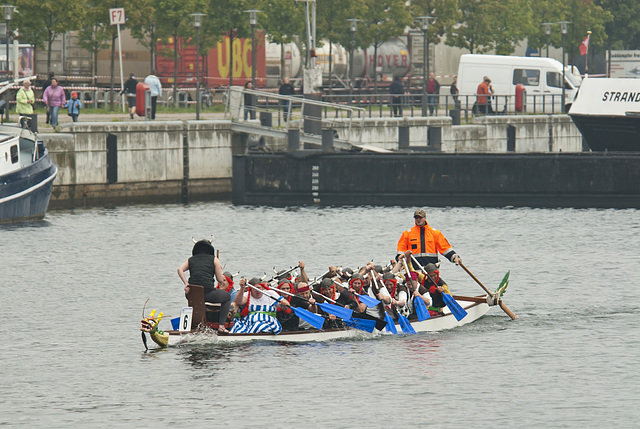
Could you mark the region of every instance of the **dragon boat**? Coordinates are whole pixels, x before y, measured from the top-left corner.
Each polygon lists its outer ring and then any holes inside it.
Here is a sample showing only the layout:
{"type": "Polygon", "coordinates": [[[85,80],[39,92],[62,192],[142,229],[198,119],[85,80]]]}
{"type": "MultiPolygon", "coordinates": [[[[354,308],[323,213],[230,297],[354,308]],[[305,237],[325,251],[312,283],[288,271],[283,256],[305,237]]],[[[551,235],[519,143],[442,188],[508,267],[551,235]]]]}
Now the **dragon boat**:
{"type": "MultiPolygon", "coordinates": [[[[196,343],[208,343],[219,344],[259,341],[272,341],[286,343],[315,342],[348,339],[367,339],[385,335],[392,335],[392,331],[386,327],[381,330],[376,329],[370,332],[348,326],[340,329],[313,329],[293,331],[283,331],[278,334],[268,333],[217,333],[218,324],[207,320],[217,320],[215,313],[219,305],[204,302],[204,288],[191,285],[188,298],[187,316],[183,315],[171,329],[161,330],[160,323],[163,318],[163,313],[156,314],[155,308],[146,318],[143,313],[141,330],[144,346],[148,349],[146,335],[148,333],[154,343],[163,348],[178,345],[196,343]]],[[[421,321],[410,317],[409,322],[415,333],[436,332],[455,328],[475,322],[486,314],[495,306],[499,306],[513,319],[518,318],[503,302],[502,297],[508,284],[509,273],[507,273],[496,291],[492,294],[482,285],[487,292],[485,295],[472,296],[452,295],[466,314],[459,320],[447,306],[441,315],[435,315],[421,321]]],[[[401,334],[405,333],[405,329],[399,321],[394,321],[395,331],[401,334]]],[[[231,324],[227,322],[226,327],[231,329],[231,324]]]]}

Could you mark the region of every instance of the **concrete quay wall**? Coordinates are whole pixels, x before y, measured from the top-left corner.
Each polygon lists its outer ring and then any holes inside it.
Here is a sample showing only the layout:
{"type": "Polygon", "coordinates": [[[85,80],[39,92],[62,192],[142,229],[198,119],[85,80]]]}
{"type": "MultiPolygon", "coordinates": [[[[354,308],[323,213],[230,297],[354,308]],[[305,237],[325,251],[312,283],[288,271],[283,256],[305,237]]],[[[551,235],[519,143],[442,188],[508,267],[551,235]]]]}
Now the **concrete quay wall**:
{"type": "MultiPolygon", "coordinates": [[[[82,122],[65,125],[62,133],[40,134],[58,168],[50,207],[68,207],[101,204],[123,204],[141,202],[176,202],[203,199],[230,199],[232,190],[232,155],[246,153],[250,138],[248,134],[231,131],[232,122],[227,120],[171,121],[140,122],[82,122]]],[[[541,153],[582,152],[582,138],[567,115],[546,116],[502,116],[475,118],[473,125],[453,126],[450,117],[364,119],[362,142],[372,146],[393,150],[399,149],[402,127],[408,140],[404,152],[434,151],[440,153],[541,153]]],[[[276,151],[287,149],[286,139],[266,138],[269,148],[276,151]]],[[[331,125],[339,135],[347,131],[333,121],[331,125]]]]}

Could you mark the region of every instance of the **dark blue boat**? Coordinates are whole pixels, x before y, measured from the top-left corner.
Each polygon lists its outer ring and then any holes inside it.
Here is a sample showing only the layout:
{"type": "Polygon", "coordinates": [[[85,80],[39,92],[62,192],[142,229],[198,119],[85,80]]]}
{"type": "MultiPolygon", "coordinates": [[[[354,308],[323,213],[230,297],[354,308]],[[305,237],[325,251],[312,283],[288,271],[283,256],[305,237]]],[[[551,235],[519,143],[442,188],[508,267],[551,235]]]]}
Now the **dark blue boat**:
{"type": "Polygon", "coordinates": [[[13,126],[0,126],[0,223],[11,223],[27,221],[40,220],[44,218],[51,195],[53,182],[57,173],[57,169],[54,163],[50,159],[42,141],[37,139],[36,135],[26,128],[20,128],[13,126]]]}

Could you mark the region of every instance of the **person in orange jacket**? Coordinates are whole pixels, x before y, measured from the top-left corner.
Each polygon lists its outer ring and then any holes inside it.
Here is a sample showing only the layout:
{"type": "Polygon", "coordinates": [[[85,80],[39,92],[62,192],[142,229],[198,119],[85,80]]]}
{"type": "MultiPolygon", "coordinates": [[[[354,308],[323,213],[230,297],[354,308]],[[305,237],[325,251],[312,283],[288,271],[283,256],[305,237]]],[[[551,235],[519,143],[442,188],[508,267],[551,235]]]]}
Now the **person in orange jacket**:
{"type": "Polygon", "coordinates": [[[397,244],[397,252],[396,261],[399,255],[409,251],[423,267],[429,263],[437,264],[439,261],[438,254],[441,254],[453,263],[459,264],[461,260],[442,233],[438,230],[431,227],[426,220],[426,214],[424,210],[419,209],[414,212],[414,217],[415,225],[410,229],[403,232],[397,244]]]}

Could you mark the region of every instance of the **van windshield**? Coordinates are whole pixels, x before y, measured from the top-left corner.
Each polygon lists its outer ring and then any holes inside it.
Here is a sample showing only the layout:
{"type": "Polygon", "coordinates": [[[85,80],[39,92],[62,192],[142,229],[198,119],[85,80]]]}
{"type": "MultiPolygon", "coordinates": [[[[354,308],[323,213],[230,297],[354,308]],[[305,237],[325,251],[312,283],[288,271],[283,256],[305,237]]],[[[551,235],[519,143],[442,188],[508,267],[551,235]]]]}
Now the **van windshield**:
{"type": "Polygon", "coordinates": [[[562,76],[560,73],[556,72],[547,72],[546,76],[547,80],[547,85],[548,87],[561,88],[562,86],[562,76]]]}

